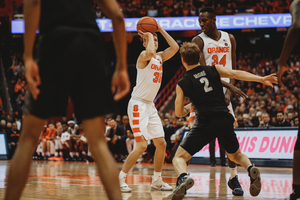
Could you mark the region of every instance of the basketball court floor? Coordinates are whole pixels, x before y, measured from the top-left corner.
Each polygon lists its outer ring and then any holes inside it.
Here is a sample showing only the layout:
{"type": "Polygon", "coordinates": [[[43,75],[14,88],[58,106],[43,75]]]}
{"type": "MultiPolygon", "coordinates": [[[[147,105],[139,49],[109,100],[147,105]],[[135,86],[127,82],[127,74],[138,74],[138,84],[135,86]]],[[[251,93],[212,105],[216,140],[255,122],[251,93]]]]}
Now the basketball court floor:
{"type": "MultiPolygon", "coordinates": [[[[94,163],[66,162],[33,161],[29,179],[23,194],[21,200],[58,199],[64,200],[69,199],[73,200],[80,199],[92,199],[106,200],[107,198],[104,191],[103,186],[99,181],[99,177],[97,174],[94,163]]],[[[264,200],[279,199],[283,200],[292,190],[292,168],[278,168],[260,167],[262,178],[262,191],[258,197],[252,197],[248,190],[250,181],[245,170],[239,166],[238,171],[239,179],[245,193],[243,197],[236,197],[232,195],[231,190],[227,187],[227,183],[229,176],[228,167],[211,167],[208,165],[189,165],[189,172],[195,181],[195,184],[188,192],[185,199],[189,200],[202,199],[218,199],[223,200],[232,199],[237,200],[246,199],[259,199],[264,200]]],[[[155,191],[150,189],[150,183],[154,168],[153,164],[136,164],[127,177],[127,182],[132,189],[132,193],[123,193],[123,200],[159,200],[166,199],[172,192],[155,191]]],[[[6,176],[10,161],[0,161],[0,199],[4,199],[4,188],[6,184],[6,176]]],[[[172,165],[168,164],[163,167],[163,180],[175,188],[176,178],[177,176],[172,165]]],[[[118,169],[121,170],[122,164],[117,164],[118,169]]]]}

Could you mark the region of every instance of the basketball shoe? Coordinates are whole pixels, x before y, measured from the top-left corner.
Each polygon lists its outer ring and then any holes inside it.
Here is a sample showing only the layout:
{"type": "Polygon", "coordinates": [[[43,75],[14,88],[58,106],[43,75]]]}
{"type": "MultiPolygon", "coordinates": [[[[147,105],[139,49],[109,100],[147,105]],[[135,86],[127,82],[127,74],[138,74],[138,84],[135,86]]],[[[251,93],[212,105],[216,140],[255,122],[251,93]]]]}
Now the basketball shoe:
{"type": "Polygon", "coordinates": [[[228,185],[232,190],[232,194],[235,196],[243,196],[244,192],[239,182],[237,174],[236,176],[230,179],[229,178],[228,185]]]}
{"type": "Polygon", "coordinates": [[[130,188],[129,187],[125,181],[126,179],[126,177],[122,178],[119,178],[119,181],[121,192],[128,193],[129,193],[133,190],[130,188]]]}
{"type": "Polygon", "coordinates": [[[152,179],[151,188],[156,190],[167,191],[172,191],[173,189],[173,187],[172,187],[166,183],[163,182],[161,177],[155,181],[154,182],[154,177],[152,177],[152,179]]]}
{"type": "Polygon", "coordinates": [[[250,178],[251,183],[250,188],[250,193],[252,196],[256,196],[260,193],[261,189],[261,181],[260,172],[258,168],[253,164],[253,165],[248,167],[248,174],[250,178]]]}
{"type": "Polygon", "coordinates": [[[172,194],[170,195],[171,199],[172,200],[182,200],[186,194],[186,191],[191,188],[194,184],[194,180],[187,174],[186,173],[182,173],[177,179],[176,188],[172,194]]]}

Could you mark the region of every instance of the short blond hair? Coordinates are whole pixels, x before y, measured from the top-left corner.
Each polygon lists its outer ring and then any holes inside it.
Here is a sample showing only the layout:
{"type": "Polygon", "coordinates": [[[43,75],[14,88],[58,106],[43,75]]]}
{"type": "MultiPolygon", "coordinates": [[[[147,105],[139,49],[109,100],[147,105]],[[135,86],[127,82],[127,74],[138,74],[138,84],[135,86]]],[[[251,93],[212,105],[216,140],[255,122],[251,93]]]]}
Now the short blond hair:
{"type": "MultiPolygon", "coordinates": [[[[157,37],[157,34],[155,33],[152,35],[155,37],[157,37]]],[[[143,42],[146,42],[147,40],[143,38],[143,42]]]]}
{"type": "Polygon", "coordinates": [[[194,43],[189,42],[185,42],[181,45],[180,52],[181,56],[185,62],[186,63],[189,65],[194,65],[199,63],[200,57],[200,50],[198,46],[194,43]]]}

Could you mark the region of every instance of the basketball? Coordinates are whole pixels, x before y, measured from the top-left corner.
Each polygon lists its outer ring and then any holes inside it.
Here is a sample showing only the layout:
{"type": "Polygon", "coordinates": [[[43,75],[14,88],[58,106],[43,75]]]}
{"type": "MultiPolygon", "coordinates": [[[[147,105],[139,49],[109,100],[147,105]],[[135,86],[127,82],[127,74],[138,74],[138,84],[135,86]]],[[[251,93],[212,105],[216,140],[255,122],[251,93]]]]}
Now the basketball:
{"type": "Polygon", "coordinates": [[[137,29],[138,33],[139,31],[146,32],[151,32],[153,34],[157,31],[158,27],[156,20],[154,18],[146,16],[147,17],[143,17],[138,21],[137,25],[137,29]]]}

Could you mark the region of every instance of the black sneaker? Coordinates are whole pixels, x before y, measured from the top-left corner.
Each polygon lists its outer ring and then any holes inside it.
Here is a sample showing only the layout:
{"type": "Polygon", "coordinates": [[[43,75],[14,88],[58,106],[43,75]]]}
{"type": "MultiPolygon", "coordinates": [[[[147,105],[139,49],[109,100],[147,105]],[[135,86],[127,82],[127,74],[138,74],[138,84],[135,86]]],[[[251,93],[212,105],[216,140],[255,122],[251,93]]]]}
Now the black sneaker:
{"type": "Polygon", "coordinates": [[[254,163],[248,172],[249,172],[248,176],[249,175],[251,183],[250,187],[249,191],[250,189],[250,194],[253,196],[258,196],[261,190],[261,181],[260,172],[258,168],[254,166],[254,163]]]}
{"type": "Polygon", "coordinates": [[[229,178],[228,185],[232,190],[232,194],[235,196],[243,196],[244,192],[239,182],[237,174],[234,178],[230,179],[229,178]]]}
{"type": "Polygon", "coordinates": [[[179,178],[177,179],[176,188],[172,194],[171,195],[171,200],[182,200],[186,194],[186,191],[191,188],[194,184],[194,180],[188,175],[186,175],[181,178],[179,178]]]}
{"type": "Polygon", "coordinates": [[[287,200],[300,200],[300,197],[296,197],[296,195],[294,191],[292,192],[294,193],[289,194],[291,195],[284,199],[287,200]]]}

